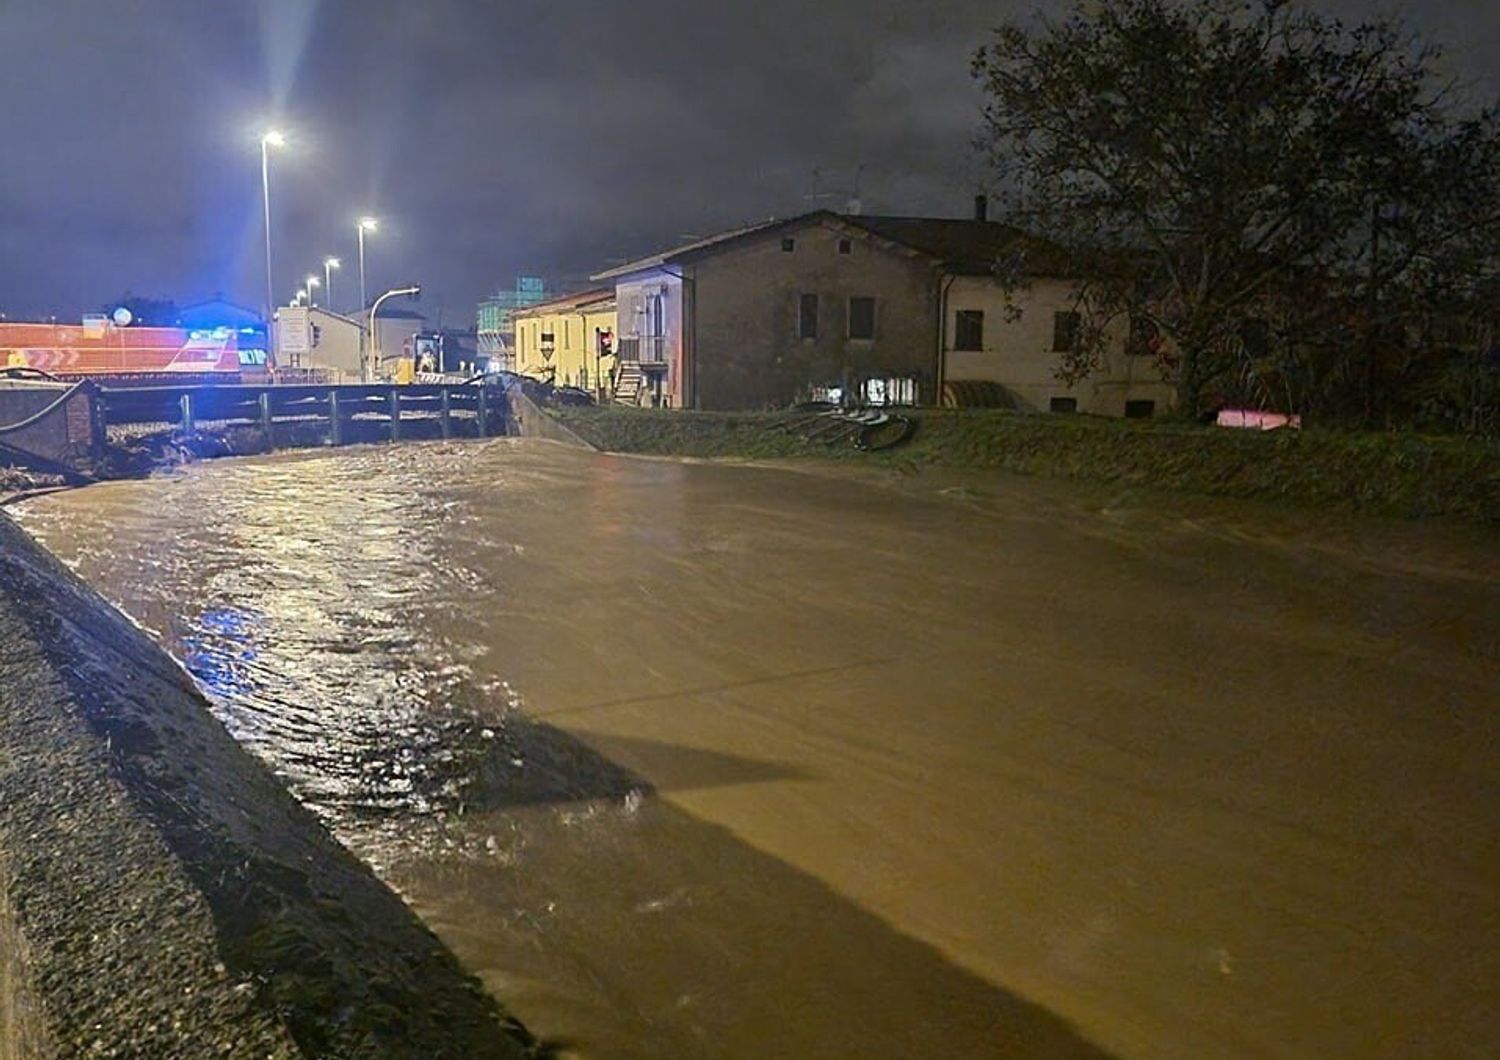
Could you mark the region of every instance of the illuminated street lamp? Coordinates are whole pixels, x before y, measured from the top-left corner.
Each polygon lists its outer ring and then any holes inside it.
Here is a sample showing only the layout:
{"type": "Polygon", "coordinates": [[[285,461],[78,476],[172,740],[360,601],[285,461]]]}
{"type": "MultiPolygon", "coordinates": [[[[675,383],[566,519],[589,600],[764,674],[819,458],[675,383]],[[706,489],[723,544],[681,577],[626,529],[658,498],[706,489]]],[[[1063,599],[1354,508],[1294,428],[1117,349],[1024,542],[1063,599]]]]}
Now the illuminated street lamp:
{"type": "Polygon", "coordinates": [[[308,294],[309,305],[315,305],[315,289],[320,286],[321,282],[316,275],[310,275],[305,279],[305,283],[308,294]]]}
{"type": "Polygon", "coordinates": [[[299,289],[295,295],[293,303],[295,305],[301,305],[308,299],[308,291],[305,289],[299,289]]]}
{"type": "Polygon", "coordinates": [[[382,302],[391,297],[404,295],[415,297],[420,294],[420,285],[413,285],[389,290],[377,298],[370,309],[368,319],[371,353],[366,365],[366,382],[373,382],[375,368],[380,362],[378,335],[375,329],[376,315],[382,302]]]}
{"type": "Polygon", "coordinates": [[[367,297],[365,271],[365,232],[374,232],[377,228],[377,222],[373,217],[365,216],[359,219],[357,225],[360,289],[360,306],[363,310],[368,304],[367,297]]]}
{"type": "Polygon", "coordinates": [[[275,308],[273,290],[271,236],[271,217],[269,195],[269,148],[274,147],[283,147],[286,142],[284,134],[276,130],[269,130],[261,136],[263,207],[264,221],[266,286],[265,291],[265,308],[268,334],[267,345],[271,345],[269,332],[271,319],[275,308]]]}
{"type": "Polygon", "coordinates": [[[323,261],[324,275],[325,304],[327,308],[333,309],[333,304],[331,284],[331,271],[341,267],[341,263],[338,258],[330,256],[323,261]]]}

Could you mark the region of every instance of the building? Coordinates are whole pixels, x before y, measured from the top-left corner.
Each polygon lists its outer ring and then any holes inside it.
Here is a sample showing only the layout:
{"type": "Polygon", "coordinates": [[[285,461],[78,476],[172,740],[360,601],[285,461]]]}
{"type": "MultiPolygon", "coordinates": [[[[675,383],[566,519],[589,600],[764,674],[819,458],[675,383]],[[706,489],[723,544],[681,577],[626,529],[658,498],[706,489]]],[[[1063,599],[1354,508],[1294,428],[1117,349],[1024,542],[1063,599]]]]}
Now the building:
{"type": "Polygon", "coordinates": [[[546,297],[546,286],[543,278],[532,276],[518,276],[513,291],[501,291],[480,303],[476,316],[477,354],[487,370],[514,370],[514,316],[517,310],[544,301],[546,297]]]}
{"type": "Polygon", "coordinates": [[[721,409],[778,407],[817,397],[876,404],[938,403],[950,382],[981,381],[999,385],[1018,406],[1120,415],[1164,408],[1172,393],[1151,368],[1150,359],[1127,357],[1123,335],[1110,345],[1095,376],[1071,386],[1057,379],[1058,343],[1074,341],[1079,328],[1065,265],[1040,242],[980,216],[967,220],[842,215],[821,210],[794,218],[749,226],[629,263],[594,276],[614,284],[617,306],[618,380],[642,379],[638,394],[621,385],[620,398],[648,405],[721,409]],[[996,266],[1027,251],[1024,282],[1001,280],[996,266]]]}
{"type": "Polygon", "coordinates": [[[389,300],[382,304],[374,321],[374,340],[370,355],[375,362],[372,377],[379,379],[395,376],[398,362],[404,358],[410,360],[416,356],[416,338],[429,332],[426,318],[416,311],[398,306],[389,300]]]}
{"type": "Polygon", "coordinates": [[[601,395],[612,392],[613,344],[616,325],[616,303],[614,289],[605,287],[553,299],[515,311],[515,370],[524,375],[547,379],[559,385],[579,387],[601,395]]]}
{"type": "Polygon", "coordinates": [[[364,381],[362,350],[365,327],[362,322],[320,306],[306,307],[309,331],[309,350],[301,359],[301,365],[318,373],[329,383],[355,383],[364,381]]]}

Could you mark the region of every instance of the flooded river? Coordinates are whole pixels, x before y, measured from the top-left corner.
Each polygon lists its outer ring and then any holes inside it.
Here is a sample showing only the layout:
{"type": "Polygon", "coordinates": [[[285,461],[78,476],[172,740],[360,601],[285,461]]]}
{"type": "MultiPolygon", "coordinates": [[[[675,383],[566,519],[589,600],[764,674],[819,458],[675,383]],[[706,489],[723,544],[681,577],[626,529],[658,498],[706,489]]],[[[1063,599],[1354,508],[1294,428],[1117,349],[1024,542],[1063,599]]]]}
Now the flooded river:
{"type": "Polygon", "coordinates": [[[610,457],[514,439],[290,454],[193,466],[180,476],[110,484],[28,502],[22,522],[183,659],[211,696],[220,719],[389,882],[531,1030],[582,1057],[1113,1057],[1496,1057],[1500,1047],[1500,571],[1493,539],[1477,531],[1352,523],[999,477],[882,483],[777,470],[610,457]]]}

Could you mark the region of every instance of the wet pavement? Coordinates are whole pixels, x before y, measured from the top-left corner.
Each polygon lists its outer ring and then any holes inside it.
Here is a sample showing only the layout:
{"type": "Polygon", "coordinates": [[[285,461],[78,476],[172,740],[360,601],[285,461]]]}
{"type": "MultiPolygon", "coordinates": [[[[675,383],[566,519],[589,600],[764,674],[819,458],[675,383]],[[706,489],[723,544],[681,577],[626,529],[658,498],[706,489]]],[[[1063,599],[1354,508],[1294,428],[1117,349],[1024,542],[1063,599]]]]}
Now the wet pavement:
{"type": "Polygon", "coordinates": [[[176,477],[107,484],[26,503],[22,522],[181,657],[212,695],[221,720],[410,901],[467,965],[538,1035],[595,1057],[1487,1057],[1500,1054],[1500,719],[1500,566],[1493,534],[1450,527],[1341,522],[1259,508],[990,476],[949,475],[881,485],[840,475],[613,457],[500,438],[487,442],[355,448],[201,464],[176,477]]]}

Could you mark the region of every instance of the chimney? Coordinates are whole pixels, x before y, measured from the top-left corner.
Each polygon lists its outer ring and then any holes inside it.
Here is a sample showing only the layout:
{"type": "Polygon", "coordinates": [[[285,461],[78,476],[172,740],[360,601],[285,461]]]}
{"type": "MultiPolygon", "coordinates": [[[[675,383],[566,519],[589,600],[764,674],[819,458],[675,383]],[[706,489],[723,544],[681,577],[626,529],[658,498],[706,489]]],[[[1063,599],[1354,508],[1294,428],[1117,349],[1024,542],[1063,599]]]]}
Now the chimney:
{"type": "Polygon", "coordinates": [[[988,220],[988,203],[987,196],[982,193],[975,195],[974,202],[974,220],[983,222],[988,220]]]}

